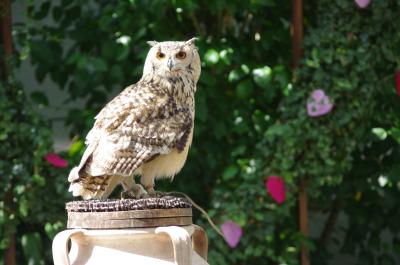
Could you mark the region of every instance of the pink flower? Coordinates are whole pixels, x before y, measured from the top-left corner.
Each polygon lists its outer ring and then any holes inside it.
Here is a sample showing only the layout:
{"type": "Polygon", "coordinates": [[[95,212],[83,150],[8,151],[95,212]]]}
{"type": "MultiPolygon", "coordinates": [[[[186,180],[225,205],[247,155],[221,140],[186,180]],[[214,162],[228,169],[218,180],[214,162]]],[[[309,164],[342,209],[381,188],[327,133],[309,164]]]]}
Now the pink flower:
{"type": "Polygon", "coordinates": [[[400,96],[400,70],[396,72],[395,75],[396,90],[398,95],[400,96]]]}
{"type": "Polygon", "coordinates": [[[68,162],[62,158],[58,155],[54,153],[48,153],[45,157],[46,161],[56,167],[64,168],[68,166],[68,162]]]}
{"type": "Polygon", "coordinates": [[[318,89],[313,91],[309,100],[308,101],[307,106],[307,110],[308,116],[313,117],[321,116],[326,114],[330,112],[332,110],[333,106],[329,98],[322,89],[318,89]]]}
{"type": "Polygon", "coordinates": [[[285,184],[283,180],[278,176],[269,176],[266,181],[265,184],[267,191],[270,195],[278,204],[282,204],[285,200],[285,184]]]}
{"type": "Polygon", "coordinates": [[[242,236],[243,232],[240,226],[234,222],[230,220],[226,220],[221,226],[221,230],[225,240],[227,243],[231,248],[235,248],[238,244],[242,236]]]}
{"type": "Polygon", "coordinates": [[[356,4],[361,8],[365,8],[370,4],[371,0],[355,0],[356,4]]]}

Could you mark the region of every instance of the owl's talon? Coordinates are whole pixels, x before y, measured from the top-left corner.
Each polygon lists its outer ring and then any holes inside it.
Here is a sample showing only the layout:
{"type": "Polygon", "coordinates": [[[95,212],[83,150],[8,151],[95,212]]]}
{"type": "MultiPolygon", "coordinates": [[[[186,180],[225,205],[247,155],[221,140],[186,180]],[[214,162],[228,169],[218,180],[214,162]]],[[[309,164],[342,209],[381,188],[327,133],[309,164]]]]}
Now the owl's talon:
{"type": "Polygon", "coordinates": [[[146,193],[145,198],[159,198],[164,196],[165,194],[164,192],[156,191],[154,190],[154,186],[151,186],[147,187],[146,185],[147,195],[146,193]]]}
{"type": "Polygon", "coordinates": [[[125,191],[121,192],[120,196],[122,200],[123,199],[130,199],[135,198],[135,194],[131,191],[127,190],[129,191],[125,191]]]}
{"type": "Polygon", "coordinates": [[[165,192],[157,191],[155,191],[156,197],[160,198],[165,196],[167,194],[165,192]]]}
{"type": "Polygon", "coordinates": [[[121,192],[121,199],[140,199],[146,196],[147,195],[147,191],[139,184],[135,184],[128,190],[124,190],[126,191],[121,192]]]}
{"type": "Polygon", "coordinates": [[[152,186],[145,186],[145,188],[147,192],[147,194],[151,195],[155,195],[155,193],[156,193],[154,189],[154,185],[150,185],[152,186]]]}

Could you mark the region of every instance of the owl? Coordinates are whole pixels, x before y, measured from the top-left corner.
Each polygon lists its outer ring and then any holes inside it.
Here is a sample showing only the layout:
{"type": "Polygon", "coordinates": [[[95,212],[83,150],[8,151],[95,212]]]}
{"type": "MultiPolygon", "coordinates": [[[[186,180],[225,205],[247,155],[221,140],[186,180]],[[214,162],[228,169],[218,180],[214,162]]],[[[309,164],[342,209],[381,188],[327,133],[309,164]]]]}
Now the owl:
{"type": "Polygon", "coordinates": [[[71,170],[68,179],[70,186],[69,190],[76,196],[80,196],[84,199],[106,199],[118,184],[123,185],[123,195],[138,198],[155,195],[154,180],[161,178],[173,178],[182,168],[186,160],[193,135],[195,108],[195,99],[196,85],[199,79],[201,71],[200,58],[193,38],[187,41],[178,42],[174,41],[158,42],[154,41],[148,42],[151,47],[147,55],[142,76],[138,82],[126,88],[103,108],[95,118],[94,126],[89,132],[85,140],[86,148],[79,164],[71,170]],[[135,176],[140,176],[140,183],[135,183],[135,176]]]}

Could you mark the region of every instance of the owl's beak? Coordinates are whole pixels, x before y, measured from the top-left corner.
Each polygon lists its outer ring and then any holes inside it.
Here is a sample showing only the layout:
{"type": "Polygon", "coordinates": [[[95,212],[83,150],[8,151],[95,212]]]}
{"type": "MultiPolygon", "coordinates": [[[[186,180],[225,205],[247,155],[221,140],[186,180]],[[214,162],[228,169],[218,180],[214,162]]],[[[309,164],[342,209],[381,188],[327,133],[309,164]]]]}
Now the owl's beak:
{"type": "Polygon", "coordinates": [[[174,65],[172,60],[173,59],[169,58],[168,57],[167,66],[169,69],[171,71],[174,65]]]}

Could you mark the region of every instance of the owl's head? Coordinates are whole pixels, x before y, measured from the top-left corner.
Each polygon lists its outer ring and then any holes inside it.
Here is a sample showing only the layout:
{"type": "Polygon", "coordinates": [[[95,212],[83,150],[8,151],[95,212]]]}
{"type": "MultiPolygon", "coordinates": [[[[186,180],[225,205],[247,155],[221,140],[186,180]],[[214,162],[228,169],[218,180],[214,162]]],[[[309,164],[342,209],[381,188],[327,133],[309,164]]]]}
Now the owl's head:
{"type": "Polygon", "coordinates": [[[148,43],[151,47],[150,51],[149,51],[145,62],[143,74],[158,74],[163,76],[176,75],[186,72],[192,72],[194,80],[197,82],[199,78],[201,70],[200,58],[195,43],[196,38],[193,38],[187,41],[167,41],[163,42],[149,41],[148,43]]]}

